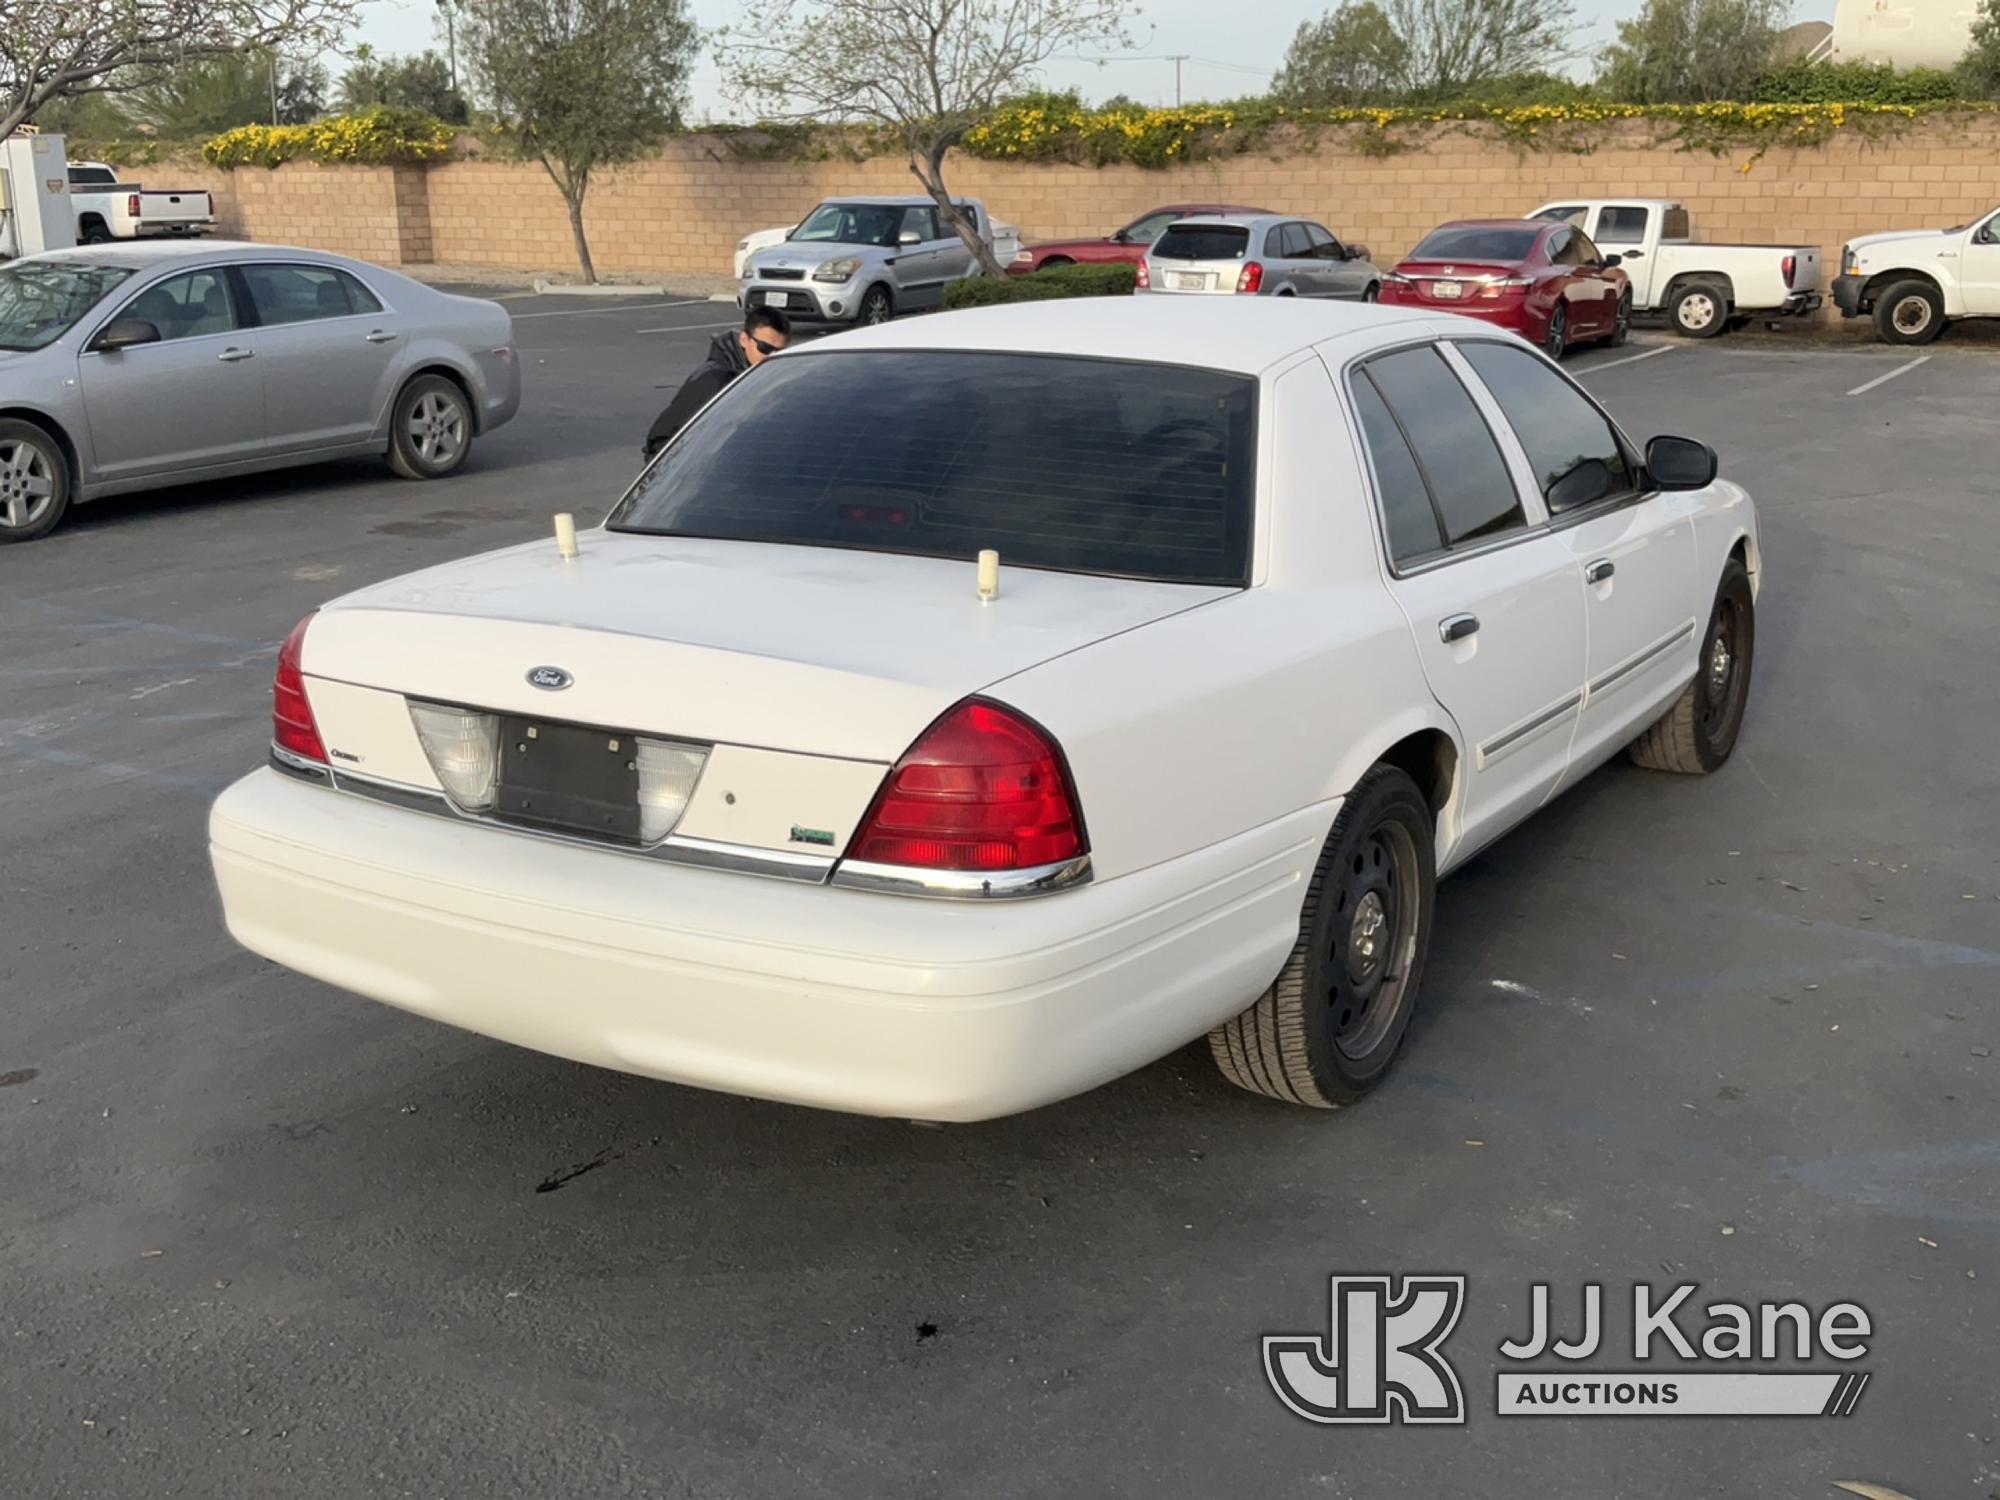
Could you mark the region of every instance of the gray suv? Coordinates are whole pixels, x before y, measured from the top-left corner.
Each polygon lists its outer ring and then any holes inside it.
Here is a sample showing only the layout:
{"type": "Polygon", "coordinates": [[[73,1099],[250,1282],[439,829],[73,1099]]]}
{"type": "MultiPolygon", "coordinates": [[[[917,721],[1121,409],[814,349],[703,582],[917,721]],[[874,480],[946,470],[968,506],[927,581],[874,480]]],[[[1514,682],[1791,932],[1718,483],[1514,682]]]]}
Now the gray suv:
{"type": "Polygon", "coordinates": [[[1366,245],[1343,244],[1319,223],[1288,215],[1217,215],[1181,219],[1165,228],[1142,262],[1138,290],[1149,293],[1290,296],[1376,301],[1383,274],[1370,260],[1366,245]]]}
{"type": "MultiPolygon", "coordinates": [[[[934,201],[927,196],[834,198],[818,205],[781,244],[755,253],[747,259],[737,300],[741,307],[769,306],[783,310],[792,321],[809,325],[881,324],[899,312],[940,305],[946,282],[972,274],[977,268],[973,254],[960,237],[941,222],[934,201]]],[[[981,237],[991,243],[991,220],[978,200],[953,200],[973,217],[981,237]]]]}

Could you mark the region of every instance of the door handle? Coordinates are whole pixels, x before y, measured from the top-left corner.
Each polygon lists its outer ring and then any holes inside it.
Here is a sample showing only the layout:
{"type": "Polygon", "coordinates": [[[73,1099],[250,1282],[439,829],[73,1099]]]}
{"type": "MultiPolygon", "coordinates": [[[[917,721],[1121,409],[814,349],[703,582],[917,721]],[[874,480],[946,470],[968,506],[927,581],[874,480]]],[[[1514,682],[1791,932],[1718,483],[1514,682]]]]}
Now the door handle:
{"type": "Polygon", "coordinates": [[[1615,573],[1615,565],[1610,559],[1600,558],[1589,563],[1585,570],[1586,583],[1594,584],[1610,579],[1615,573]]]}
{"type": "Polygon", "coordinates": [[[1439,633],[1441,641],[1448,644],[1470,637],[1478,632],[1480,625],[1478,618],[1470,613],[1461,613],[1446,618],[1439,622],[1439,633]]]}
{"type": "Polygon", "coordinates": [[[231,347],[222,351],[218,357],[221,362],[235,362],[254,357],[254,350],[231,347]]]}
{"type": "Polygon", "coordinates": [[[384,343],[395,340],[399,335],[395,332],[378,329],[369,332],[366,336],[366,341],[375,344],[384,343]]]}

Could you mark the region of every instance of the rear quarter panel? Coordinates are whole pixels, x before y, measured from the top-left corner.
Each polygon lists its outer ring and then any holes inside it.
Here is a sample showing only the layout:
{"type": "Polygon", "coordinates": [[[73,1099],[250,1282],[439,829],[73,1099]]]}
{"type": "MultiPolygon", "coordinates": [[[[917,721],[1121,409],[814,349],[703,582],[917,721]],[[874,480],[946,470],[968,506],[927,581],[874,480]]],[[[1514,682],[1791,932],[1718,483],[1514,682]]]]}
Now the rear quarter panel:
{"type": "Polygon", "coordinates": [[[1318,856],[1341,797],[1392,743],[1420,729],[1451,727],[1427,689],[1406,620],[1384,587],[1367,489],[1342,410],[1324,366],[1315,358],[1264,380],[1261,403],[1256,564],[1247,589],[1031,668],[987,690],[1042,722],[1063,745],[1075,777],[1098,879],[1112,878],[1258,831],[1294,826],[1306,841],[1304,869],[1318,856]]]}

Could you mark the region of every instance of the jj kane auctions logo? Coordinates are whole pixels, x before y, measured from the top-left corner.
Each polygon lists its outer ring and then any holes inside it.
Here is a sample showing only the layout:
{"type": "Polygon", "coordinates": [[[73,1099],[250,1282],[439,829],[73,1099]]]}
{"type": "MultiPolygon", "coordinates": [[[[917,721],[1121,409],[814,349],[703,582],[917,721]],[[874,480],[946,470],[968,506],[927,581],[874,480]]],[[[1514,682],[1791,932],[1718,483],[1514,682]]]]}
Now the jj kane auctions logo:
{"type": "MultiPolygon", "coordinates": [[[[1549,1284],[1531,1284],[1528,1334],[1501,1342],[1498,1354],[1508,1362],[1561,1362],[1554,1367],[1496,1372],[1496,1410],[1502,1416],[1843,1416],[1852,1414],[1871,1376],[1866,1371],[1758,1369],[1781,1360],[1851,1362],[1865,1357],[1872,1326],[1868,1313],[1855,1302],[1837,1302],[1816,1313],[1803,1303],[1693,1303],[1698,1283],[1659,1289],[1642,1282],[1631,1287],[1631,1359],[1637,1366],[1663,1357],[1680,1363],[1621,1370],[1566,1368],[1599,1355],[1604,1341],[1604,1290],[1593,1282],[1582,1287],[1582,1326],[1575,1339],[1558,1337],[1552,1325],[1549,1284]]],[[[1465,1309],[1467,1279],[1461,1275],[1336,1275],[1330,1279],[1330,1314],[1327,1334],[1267,1335],[1263,1340],[1264,1372],[1279,1400],[1302,1419],[1325,1424],[1462,1424],[1467,1415],[1458,1373],[1441,1349],[1465,1309]]]]}

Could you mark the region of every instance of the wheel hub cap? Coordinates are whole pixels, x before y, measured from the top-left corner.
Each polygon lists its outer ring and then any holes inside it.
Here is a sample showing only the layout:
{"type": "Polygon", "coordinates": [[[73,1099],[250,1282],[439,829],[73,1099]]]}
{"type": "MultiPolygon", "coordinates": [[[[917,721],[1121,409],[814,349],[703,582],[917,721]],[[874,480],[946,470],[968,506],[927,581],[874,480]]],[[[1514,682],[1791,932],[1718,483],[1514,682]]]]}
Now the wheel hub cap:
{"type": "Polygon", "coordinates": [[[1719,693],[1726,685],[1732,660],[1726,639],[1718,635],[1712,646],[1709,665],[1710,688],[1719,693]]]}
{"type": "Polygon", "coordinates": [[[1351,922],[1348,949],[1350,974],[1357,983],[1366,982],[1380,968],[1387,939],[1385,906],[1380,895],[1374,891],[1368,891],[1357,904],[1351,922]]]}
{"type": "Polygon", "coordinates": [[[1898,303],[1894,315],[1894,322],[1899,329],[1905,332],[1916,332],[1925,327],[1930,317],[1930,306],[1924,299],[1912,297],[1898,303]]]}

